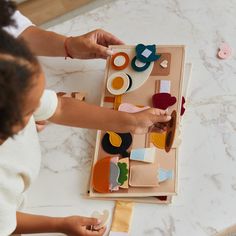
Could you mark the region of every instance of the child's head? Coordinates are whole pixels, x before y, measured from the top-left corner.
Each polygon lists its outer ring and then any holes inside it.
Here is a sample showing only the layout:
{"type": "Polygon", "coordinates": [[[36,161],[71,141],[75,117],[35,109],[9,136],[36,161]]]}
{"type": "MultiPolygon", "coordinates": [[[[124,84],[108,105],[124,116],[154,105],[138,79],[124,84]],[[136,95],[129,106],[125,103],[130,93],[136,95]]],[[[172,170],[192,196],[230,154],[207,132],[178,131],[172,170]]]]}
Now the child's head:
{"type": "Polygon", "coordinates": [[[38,107],[40,98],[44,88],[44,76],[41,71],[38,61],[34,55],[30,51],[22,40],[14,38],[1,29],[0,31],[0,140],[4,140],[12,136],[21,130],[27,124],[35,109],[38,107]]]}

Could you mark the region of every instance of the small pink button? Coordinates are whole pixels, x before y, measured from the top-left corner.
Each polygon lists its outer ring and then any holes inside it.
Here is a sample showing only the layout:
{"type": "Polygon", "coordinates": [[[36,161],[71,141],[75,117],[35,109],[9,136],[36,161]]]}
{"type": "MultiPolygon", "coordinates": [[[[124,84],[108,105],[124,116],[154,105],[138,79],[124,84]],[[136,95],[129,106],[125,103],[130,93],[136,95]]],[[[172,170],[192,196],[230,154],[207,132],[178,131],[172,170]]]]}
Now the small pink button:
{"type": "Polygon", "coordinates": [[[231,56],[232,52],[232,50],[227,43],[222,43],[220,46],[218,54],[218,57],[221,59],[227,59],[231,56]]]}

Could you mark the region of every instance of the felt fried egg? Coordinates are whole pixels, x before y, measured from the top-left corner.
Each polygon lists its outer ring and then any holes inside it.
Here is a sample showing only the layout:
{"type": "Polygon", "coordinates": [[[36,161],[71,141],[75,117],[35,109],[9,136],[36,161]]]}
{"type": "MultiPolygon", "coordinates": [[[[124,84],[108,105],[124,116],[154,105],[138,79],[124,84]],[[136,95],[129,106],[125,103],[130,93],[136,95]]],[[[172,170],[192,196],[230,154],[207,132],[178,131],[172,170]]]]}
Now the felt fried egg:
{"type": "Polygon", "coordinates": [[[118,73],[115,73],[110,76],[109,77],[107,81],[107,88],[110,93],[114,95],[120,95],[125,93],[130,87],[132,83],[131,79],[126,73],[120,72],[116,72],[118,73]]]}

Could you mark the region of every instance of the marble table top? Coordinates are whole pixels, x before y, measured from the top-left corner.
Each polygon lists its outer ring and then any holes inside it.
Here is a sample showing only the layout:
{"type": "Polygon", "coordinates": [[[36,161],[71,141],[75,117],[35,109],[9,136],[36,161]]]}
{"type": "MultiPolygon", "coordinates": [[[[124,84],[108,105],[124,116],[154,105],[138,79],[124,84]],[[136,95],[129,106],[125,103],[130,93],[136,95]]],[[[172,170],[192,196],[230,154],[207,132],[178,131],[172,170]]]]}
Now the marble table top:
{"type": "MultiPolygon", "coordinates": [[[[186,61],[193,63],[192,78],[188,91],[187,104],[187,110],[182,123],[182,141],[179,157],[179,190],[171,205],[136,204],[131,229],[131,236],[181,236],[185,235],[198,236],[212,235],[226,227],[236,223],[236,64],[236,58],[235,54],[227,60],[219,60],[216,56],[219,45],[224,41],[235,48],[236,28],[236,2],[232,0],[199,1],[177,0],[118,0],[50,28],[52,30],[69,36],[79,35],[97,28],[102,28],[116,35],[128,44],[142,43],[147,44],[177,44],[186,45],[187,52],[186,61]]],[[[95,142],[95,131],[83,129],[64,127],[50,124],[40,135],[43,156],[40,176],[30,189],[28,195],[27,212],[48,215],[61,216],[74,214],[90,216],[93,211],[107,209],[112,213],[115,202],[107,201],[87,200],[82,197],[86,192],[95,142]]],[[[99,104],[105,65],[105,60],[65,60],[61,58],[40,58],[47,78],[47,87],[59,91],[88,91],[87,101],[99,104]]]]}

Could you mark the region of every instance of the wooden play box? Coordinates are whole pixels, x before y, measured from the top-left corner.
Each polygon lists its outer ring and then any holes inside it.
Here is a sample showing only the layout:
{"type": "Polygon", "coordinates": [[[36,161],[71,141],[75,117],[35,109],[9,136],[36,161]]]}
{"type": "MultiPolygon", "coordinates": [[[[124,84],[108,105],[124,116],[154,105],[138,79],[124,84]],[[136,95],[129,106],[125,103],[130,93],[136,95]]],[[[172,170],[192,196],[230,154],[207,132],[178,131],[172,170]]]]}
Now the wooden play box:
{"type": "MultiPolygon", "coordinates": [[[[110,136],[112,132],[98,131],[97,134],[95,152],[92,165],[88,196],[92,198],[112,200],[125,200],[138,202],[155,203],[170,203],[173,196],[177,194],[178,172],[179,126],[180,127],[181,116],[184,112],[183,102],[184,104],[183,92],[185,57],[185,46],[155,46],[156,60],[149,63],[144,71],[139,71],[139,67],[145,67],[147,63],[142,61],[137,63],[135,59],[137,55],[137,46],[132,46],[120,45],[118,46],[110,46],[114,53],[113,57],[108,58],[105,72],[105,76],[101,100],[101,106],[117,110],[125,104],[124,107],[130,104],[137,108],[149,107],[160,106],[160,108],[168,108],[168,112],[175,115],[175,120],[173,141],[169,150],[166,149],[168,138],[168,132],[158,133],[150,131],[150,133],[141,135],[127,134],[128,137],[122,134],[117,134],[123,143],[117,145],[129,144],[120,151],[118,146],[112,147],[110,136]],[[117,176],[121,175],[122,169],[119,169],[117,163],[122,163],[125,162],[128,171],[127,178],[120,183],[118,177],[116,181],[119,186],[113,187],[111,178],[114,178],[112,171],[117,172],[117,176]],[[134,153],[142,151],[143,152],[150,149],[152,152],[152,161],[145,162],[135,159],[134,153]],[[127,81],[117,81],[117,77],[124,75],[124,73],[129,76],[127,81]],[[96,187],[103,182],[109,183],[109,175],[110,177],[110,185],[102,188],[96,187]],[[119,90],[117,95],[112,86],[119,90]],[[125,92],[119,93],[124,88],[125,92]],[[100,162],[104,168],[100,168],[100,162]],[[110,162],[116,160],[115,164],[110,162]],[[169,105],[165,103],[169,100],[169,105]],[[157,179],[153,178],[156,174],[157,179]],[[116,77],[116,85],[114,82],[116,77]]],[[[143,45],[142,55],[147,58],[151,54],[150,47],[143,45]]]]}

